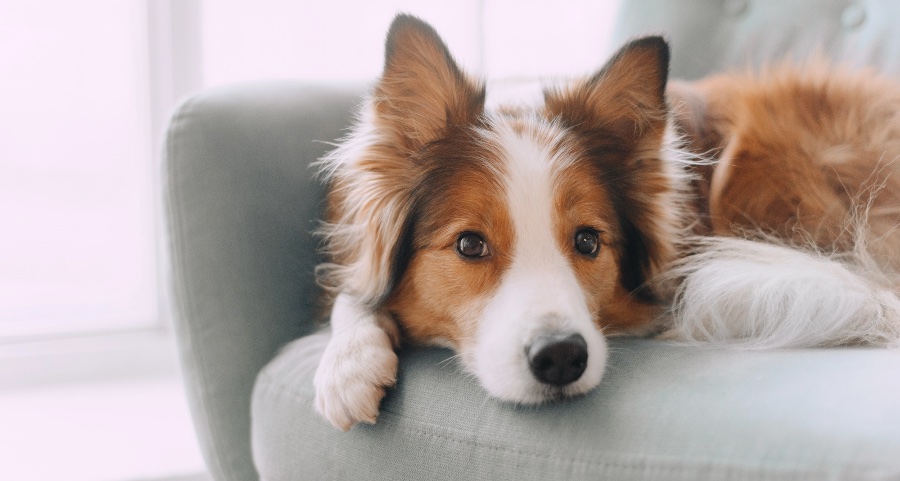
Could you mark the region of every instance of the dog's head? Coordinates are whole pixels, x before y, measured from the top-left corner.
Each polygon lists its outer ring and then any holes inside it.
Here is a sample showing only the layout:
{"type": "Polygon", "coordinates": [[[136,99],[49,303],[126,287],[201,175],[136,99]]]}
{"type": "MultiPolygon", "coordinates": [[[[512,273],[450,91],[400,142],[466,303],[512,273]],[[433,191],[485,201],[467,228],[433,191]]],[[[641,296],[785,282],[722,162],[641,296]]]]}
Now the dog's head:
{"type": "Polygon", "coordinates": [[[625,330],[650,320],[653,298],[645,283],[673,256],[680,217],[672,164],[665,158],[670,140],[665,92],[669,49],[660,37],[648,37],[628,43],[599,72],[569,87],[545,90],[543,104],[529,108],[486,110],[484,86],[464,75],[433,28],[411,16],[398,16],[388,34],[384,71],[352,136],[325,161],[331,175],[331,221],[326,244],[334,259],[329,281],[372,307],[391,313],[409,340],[451,346],[490,394],[502,399],[528,404],[585,392],[599,383],[607,358],[603,330],[625,330]]]}

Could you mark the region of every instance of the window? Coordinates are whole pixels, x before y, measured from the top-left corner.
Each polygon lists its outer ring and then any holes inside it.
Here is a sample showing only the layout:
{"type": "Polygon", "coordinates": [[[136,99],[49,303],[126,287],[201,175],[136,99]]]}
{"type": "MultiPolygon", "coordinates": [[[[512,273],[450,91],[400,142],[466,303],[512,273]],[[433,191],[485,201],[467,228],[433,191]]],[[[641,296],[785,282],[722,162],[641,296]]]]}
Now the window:
{"type": "Polygon", "coordinates": [[[153,208],[154,171],[148,116],[145,8],[140,2],[108,0],[51,1],[4,1],[0,18],[0,150],[0,278],[0,341],[83,331],[148,327],[158,321],[156,263],[153,208]]]}

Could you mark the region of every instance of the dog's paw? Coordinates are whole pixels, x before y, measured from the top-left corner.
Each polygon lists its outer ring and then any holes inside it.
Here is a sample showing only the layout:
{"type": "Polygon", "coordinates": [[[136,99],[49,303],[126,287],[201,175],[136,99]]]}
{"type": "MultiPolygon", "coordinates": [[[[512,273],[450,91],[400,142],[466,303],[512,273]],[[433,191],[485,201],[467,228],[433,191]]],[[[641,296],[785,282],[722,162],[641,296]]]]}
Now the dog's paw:
{"type": "Polygon", "coordinates": [[[358,422],[373,424],[378,416],[380,402],[386,393],[385,389],[395,384],[398,365],[398,358],[393,348],[392,338],[381,328],[374,325],[361,325],[339,332],[335,332],[324,352],[314,378],[316,411],[337,428],[346,431],[358,422]]]}

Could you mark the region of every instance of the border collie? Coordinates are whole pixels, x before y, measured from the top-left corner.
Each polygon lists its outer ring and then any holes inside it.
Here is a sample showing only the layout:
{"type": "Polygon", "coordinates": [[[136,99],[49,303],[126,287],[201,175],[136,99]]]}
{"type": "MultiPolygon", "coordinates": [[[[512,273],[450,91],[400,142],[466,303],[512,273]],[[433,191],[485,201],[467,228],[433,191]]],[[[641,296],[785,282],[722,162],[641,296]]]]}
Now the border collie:
{"type": "Polygon", "coordinates": [[[374,423],[385,389],[395,384],[400,341],[451,347],[491,397],[528,405],[584,394],[601,382],[607,357],[606,335],[655,333],[673,339],[767,347],[861,344],[894,345],[900,337],[900,311],[893,274],[900,265],[900,240],[894,231],[900,219],[900,180],[893,162],[900,153],[900,89],[870,73],[852,74],[812,63],[803,69],[785,65],[757,75],[722,75],[693,84],[668,84],[669,47],[661,37],[644,37],[626,44],[595,74],[564,86],[544,88],[540,101],[487,108],[485,85],[463,73],[433,28],[412,16],[398,15],[389,30],[383,71],[348,137],[320,163],[329,184],[327,221],[321,231],[331,262],[319,267],[320,280],[334,293],[331,315],[332,336],[315,375],[316,410],[343,431],[358,422],[374,423]]]}

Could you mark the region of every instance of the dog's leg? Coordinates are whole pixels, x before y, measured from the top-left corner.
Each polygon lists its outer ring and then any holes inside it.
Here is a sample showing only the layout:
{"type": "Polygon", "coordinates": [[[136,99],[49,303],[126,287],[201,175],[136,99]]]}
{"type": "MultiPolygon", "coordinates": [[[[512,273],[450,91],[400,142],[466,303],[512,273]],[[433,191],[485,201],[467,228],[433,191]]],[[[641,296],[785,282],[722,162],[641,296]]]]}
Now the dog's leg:
{"type": "Polygon", "coordinates": [[[324,352],[314,378],[315,394],[315,410],[334,426],[345,431],[358,422],[374,423],[378,414],[379,406],[387,388],[395,384],[398,365],[398,358],[394,350],[399,344],[399,334],[396,324],[387,313],[372,311],[360,305],[352,296],[341,294],[336,298],[331,315],[332,336],[324,352]]]}

